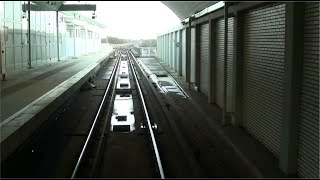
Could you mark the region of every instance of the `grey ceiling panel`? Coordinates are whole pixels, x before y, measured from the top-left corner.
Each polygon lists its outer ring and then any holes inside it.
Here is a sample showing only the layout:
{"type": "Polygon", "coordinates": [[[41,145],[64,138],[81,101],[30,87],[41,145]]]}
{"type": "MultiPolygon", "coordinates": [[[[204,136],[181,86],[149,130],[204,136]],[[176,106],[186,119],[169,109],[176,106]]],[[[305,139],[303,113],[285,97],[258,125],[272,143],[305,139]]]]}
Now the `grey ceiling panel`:
{"type": "Polygon", "coordinates": [[[218,2],[219,1],[160,1],[164,4],[175,13],[180,20],[183,20],[188,17],[218,2]]]}

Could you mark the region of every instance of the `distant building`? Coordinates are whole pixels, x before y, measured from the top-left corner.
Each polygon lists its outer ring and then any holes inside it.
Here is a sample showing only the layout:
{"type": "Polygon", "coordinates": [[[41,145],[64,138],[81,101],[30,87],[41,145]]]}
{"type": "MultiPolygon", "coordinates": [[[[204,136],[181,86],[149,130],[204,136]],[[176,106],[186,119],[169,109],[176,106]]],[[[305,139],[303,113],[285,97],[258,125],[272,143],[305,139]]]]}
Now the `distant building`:
{"type": "Polygon", "coordinates": [[[155,47],[140,47],[140,49],[141,55],[139,56],[147,56],[145,57],[152,56],[156,56],[157,54],[157,48],[155,47]]]}
{"type": "Polygon", "coordinates": [[[140,40],[139,44],[140,48],[140,54],[141,52],[140,56],[147,56],[145,57],[156,56],[157,54],[157,40],[155,39],[149,39],[147,40],[140,40]]]}

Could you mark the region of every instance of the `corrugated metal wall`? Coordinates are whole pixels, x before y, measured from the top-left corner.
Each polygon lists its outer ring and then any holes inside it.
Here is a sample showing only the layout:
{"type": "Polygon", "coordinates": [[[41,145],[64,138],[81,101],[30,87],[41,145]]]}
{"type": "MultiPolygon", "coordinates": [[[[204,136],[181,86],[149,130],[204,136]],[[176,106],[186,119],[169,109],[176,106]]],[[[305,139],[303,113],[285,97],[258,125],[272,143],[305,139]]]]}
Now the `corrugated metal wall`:
{"type": "Polygon", "coordinates": [[[165,59],[165,37],[163,34],[162,39],[162,61],[166,60],[165,59]]]}
{"type": "Polygon", "coordinates": [[[178,44],[179,46],[177,47],[178,51],[177,56],[178,59],[177,70],[179,76],[182,76],[182,30],[179,30],[178,33],[178,44]]]}
{"type": "Polygon", "coordinates": [[[233,112],[232,105],[232,84],[233,66],[233,34],[234,22],[234,18],[232,17],[233,18],[228,18],[228,38],[227,57],[227,97],[226,101],[227,105],[226,111],[229,112],[233,112]]]}
{"type": "Polygon", "coordinates": [[[161,50],[161,61],[165,60],[164,59],[164,37],[162,34],[161,38],[161,42],[160,46],[161,50]]]}
{"type": "Polygon", "coordinates": [[[243,105],[242,109],[243,117],[243,126],[278,157],[279,153],[280,136],[283,98],[284,55],[285,33],[285,4],[280,5],[276,5],[253,10],[253,11],[244,14],[244,33],[243,84],[243,97],[242,101],[243,105]]]}
{"type": "Polygon", "coordinates": [[[169,67],[171,67],[172,55],[172,33],[169,33],[169,49],[170,53],[169,54],[169,59],[168,63],[169,67]]]}
{"type": "Polygon", "coordinates": [[[182,31],[182,45],[181,43],[182,47],[182,75],[186,81],[186,31],[184,28],[182,31]]]}
{"type": "Polygon", "coordinates": [[[169,50],[169,34],[167,34],[166,37],[166,56],[165,63],[168,64],[169,60],[170,51],[169,50]]]}
{"type": "Polygon", "coordinates": [[[169,33],[168,36],[168,40],[167,38],[168,48],[168,54],[167,63],[169,66],[171,55],[171,47],[170,49],[171,45],[170,43],[171,41],[171,37],[169,33]]]}
{"type": "MultiPolygon", "coordinates": [[[[243,48],[241,68],[242,79],[241,90],[242,94],[241,99],[242,105],[241,110],[243,127],[254,137],[267,147],[276,157],[279,157],[281,128],[283,113],[283,97],[285,46],[285,4],[281,3],[270,3],[269,5],[257,8],[241,13],[241,25],[243,32],[240,43],[243,48]]],[[[319,177],[319,32],[319,2],[309,2],[305,3],[304,26],[304,54],[300,103],[299,139],[298,154],[298,177],[319,177]]],[[[179,50],[182,51],[181,56],[182,75],[186,77],[186,29],[181,30],[182,35],[180,40],[179,32],[172,32],[164,35],[163,48],[163,56],[167,58],[167,63],[177,71],[180,65],[179,58],[179,50]],[[181,49],[175,47],[175,42],[181,42],[181,49]]],[[[214,52],[216,63],[215,71],[216,75],[216,94],[218,106],[223,107],[224,55],[224,18],[214,20],[215,35],[214,40],[214,52]]],[[[209,26],[206,24],[200,26],[200,90],[203,94],[208,95],[209,75],[209,37],[209,26]]],[[[233,31],[234,19],[229,17],[228,26],[227,88],[227,112],[233,112],[232,105],[233,42],[233,31]]],[[[195,28],[191,28],[190,77],[190,82],[195,82],[195,65],[196,37],[195,28]]]]}
{"type": "Polygon", "coordinates": [[[163,62],[165,62],[166,56],[166,35],[163,35],[163,62]]]}
{"type": "Polygon", "coordinates": [[[169,41],[170,47],[170,56],[169,67],[172,68],[173,60],[174,56],[173,55],[174,52],[173,45],[174,38],[173,33],[170,33],[170,43],[169,41]]]}
{"type": "Polygon", "coordinates": [[[200,35],[201,33],[200,42],[201,40],[200,47],[200,91],[207,96],[208,96],[209,80],[209,24],[205,24],[200,26],[200,35]]]}
{"type": "Polygon", "coordinates": [[[165,63],[168,64],[169,60],[169,34],[167,34],[166,37],[166,56],[165,63]]]}
{"type": "Polygon", "coordinates": [[[166,44],[165,39],[165,35],[162,35],[162,62],[166,61],[165,60],[165,42],[166,44]]]}
{"type": "Polygon", "coordinates": [[[157,37],[159,38],[159,42],[157,39],[157,53],[158,57],[162,60],[162,49],[163,51],[162,46],[163,42],[162,41],[162,36],[157,37]]]}
{"type": "Polygon", "coordinates": [[[191,82],[195,82],[195,54],[196,48],[195,43],[196,45],[196,39],[195,28],[191,28],[191,45],[190,60],[191,61],[190,64],[190,80],[191,82]]]}
{"type": "Polygon", "coordinates": [[[178,72],[179,62],[179,46],[177,46],[177,44],[179,41],[179,31],[176,31],[175,34],[175,38],[176,40],[174,45],[175,47],[175,51],[176,49],[175,54],[175,61],[174,63],[175,67],[175,71],[178,72]]]}
{"type": "Polygon", "coordinates": [[[168,52],[167,65],[170,65],[171,51],[171,43],[170,45],[171,40],[171,36],[172,35],[168,34],[168,40],[167,38],[168,48],[168,52]]]}
{"type": "MultiPolygon", "coordinates": [[[[224,83],[224,19],[220,19],[216,21],[216,35],[215,39],[216,47],[215,51],[216,53],[216,91],[217,103],[221,108],[223,107],[224,83]]],[[[233,53],[233,27],[234,19],[229,17],[228,22],[228,33],[227,66],[227,112],[233,111],[232,110],[232,85],[233,53]]]]}
{"type": "Polygon", "coordinates": [[[172,43],[173,47],[173,53],[174,51],[173,55],[172,70],[173,68],[176,72],[177,70],[176,71],[177,65],[176,66],[177,61],[177,49],[176,45],[177,39],[177,32],[174,32],[173,35],[173,39],[174,39],[172,43]]]}
{"type": "Polygon", "coordinates": [[[215,40],[216,46],[215,44],[216,50],[215,48],[216,60],[216,95],[217,103],[219,106],[219,107],[223,108],[223,96],[224,76],[224,19],[220,19],[215,22],[216,31],[216,35],[215,40]]]}
{"type": "Polygon", "coordinates": [[[174,31],[173,36],[173,43],[172,41],[173,49],[173,55],[172,70],[173,68],[176,72],[176,64],[177,58],[176,60],[177,49],[175,45],[177,41],[176,31],[175,33],[174,31]]]}
{"type": "Polygon", "coordinates": [[[162,46],[163,42],[162,41],[162,36],[160,36],[159,39],[159,41],[157,41],[157,51],[158,57],[160,57],[161,60],[162,58],[162,49],[163,51],[162,46]]]}
{"type": "Polygon", "coordinates": [[[164,35],[160,36],[162,37],[161,40],[162,38],[161,43],[162,41],[161,45],[162,51],[161,50],[162,57],[161,55],[162,61],[164,61],[165,53],[165,38],[164,40],[165,36],[164,35]]]}
{"type": "Polygon", "coordinates": [[[301,177],[315,178],[319,177],[319,32],[319,2],[309,2],[305,4],[304,27],[304,56],[302,76],[302,83],[300,105],[300,127],[299,138],[298,161],[298,175],[301,177]]]}

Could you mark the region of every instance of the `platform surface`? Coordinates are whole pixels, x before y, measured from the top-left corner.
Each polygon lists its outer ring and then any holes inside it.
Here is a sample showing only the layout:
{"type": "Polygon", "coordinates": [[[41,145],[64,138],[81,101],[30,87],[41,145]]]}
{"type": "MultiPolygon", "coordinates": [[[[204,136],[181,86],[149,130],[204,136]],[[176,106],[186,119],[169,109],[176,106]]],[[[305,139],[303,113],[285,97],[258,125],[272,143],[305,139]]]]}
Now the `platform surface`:
{"type": "Polygon", "coordinates": [[[70,58],[40,66],[35,66],[34,68],[17,71],[13,74],[8,74],[6,77],[6,81],[1,81],[1,120],[0,124],[1,132],[1,161],[5,159],[31,135],[35,129],[41,125],[46,118],[53,112],[76,90],[98,71],[102,65],[108,58],[114,49],[108,46],[104,46],[95,52],[84,55],[76,58],[70,58]]]}

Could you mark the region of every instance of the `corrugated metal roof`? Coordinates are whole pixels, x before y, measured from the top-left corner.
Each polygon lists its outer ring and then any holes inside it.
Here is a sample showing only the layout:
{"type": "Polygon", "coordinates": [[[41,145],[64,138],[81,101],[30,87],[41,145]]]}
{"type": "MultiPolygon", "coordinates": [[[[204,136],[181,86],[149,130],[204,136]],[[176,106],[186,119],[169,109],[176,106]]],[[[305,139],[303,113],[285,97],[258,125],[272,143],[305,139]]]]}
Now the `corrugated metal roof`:
{"type": "Polygon", "coordinates": [[[175,13],[180,20],[183,20],[188,17],[218,2],[220,1],[160,1],[164,4],[175,13]]]}

